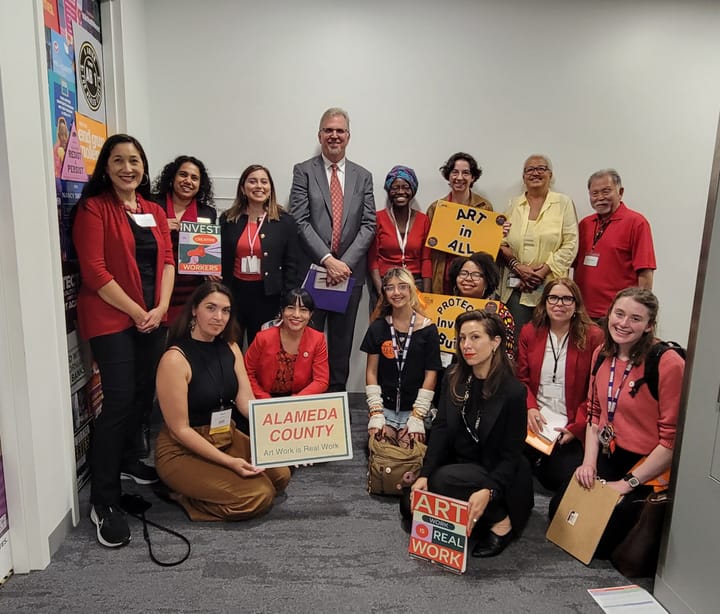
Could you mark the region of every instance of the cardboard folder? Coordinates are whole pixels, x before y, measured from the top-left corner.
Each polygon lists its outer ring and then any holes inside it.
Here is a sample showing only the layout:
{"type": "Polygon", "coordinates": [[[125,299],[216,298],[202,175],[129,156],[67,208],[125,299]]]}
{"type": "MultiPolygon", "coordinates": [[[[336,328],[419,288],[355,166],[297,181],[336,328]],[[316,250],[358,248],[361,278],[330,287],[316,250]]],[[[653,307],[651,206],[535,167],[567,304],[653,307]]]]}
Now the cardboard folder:
{"type": "Polygon", "coordinates": [[[585,564],[589,564],[593,556],[614,509],[621,495],[598,479],[591,490],[584,489],[573,477],[562,499],[546,534],[546,538],[554,543],[585,564]]]}

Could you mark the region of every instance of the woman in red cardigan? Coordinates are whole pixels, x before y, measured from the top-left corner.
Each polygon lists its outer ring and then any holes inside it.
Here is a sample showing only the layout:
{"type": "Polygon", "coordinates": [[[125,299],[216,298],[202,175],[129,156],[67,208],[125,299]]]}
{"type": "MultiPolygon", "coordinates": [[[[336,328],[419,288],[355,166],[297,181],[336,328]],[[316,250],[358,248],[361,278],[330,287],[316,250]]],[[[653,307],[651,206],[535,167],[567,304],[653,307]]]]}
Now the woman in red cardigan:
{"type": "Polygon", "coordinates": [[[91,518],[97,529],[97,539],[105,547],[118,547],[127,544],[131,538],[128,525],[118,506],[121,492],[121,476],[145,485],[157,481],[155,470],[139,461],[138,439],[142,418],[153,406],[155,370],[165,341],[164,324],[174,281],[174,262],[166,216],[162,209],[150,200],[147,158],[139,142],[131,136],[118,134],[106,139],[97,160],[95,171],[83,190],[74,221],[72,234],[80,268],[81,280],[77,306],[79,329],[82,337],[89,340],[93,356],[99,367],[103,391],[102,411],[95,420],[90,456],[91,478],[91,518]]]}
{"type": "Polygon", "coordinates": [[[557,441],[550,456],[542,454],[531,448],[527,451],[535,460],[534,467],[536,475],[545,488],[555,491],[566,483],[583,458],[583,445],[586,422],[586,400],[593,352],[603,341],[603,333],[590,319],[585,309],[580,291],[575,282],[565,277],[548,282],[535,311],[533,320],[522,328],[519,339],[518,360],[518,377],[527,387],[528,430],[536,434],[542,433],[551,438],[557,436],[557,441]]]}
{"type": "Polygon", "coordinates": [[[329,381],[329,370],[327,348],[324,334],[308,326],[314,307],[314,302],[310,294],[304,289],[296,288],[285,294],[281,300],[281,319],[279,324],[258,332],[245,355],[246,368],[254,396],[259,399],[284,396],[320,394],[326,392],[329,381]]]}

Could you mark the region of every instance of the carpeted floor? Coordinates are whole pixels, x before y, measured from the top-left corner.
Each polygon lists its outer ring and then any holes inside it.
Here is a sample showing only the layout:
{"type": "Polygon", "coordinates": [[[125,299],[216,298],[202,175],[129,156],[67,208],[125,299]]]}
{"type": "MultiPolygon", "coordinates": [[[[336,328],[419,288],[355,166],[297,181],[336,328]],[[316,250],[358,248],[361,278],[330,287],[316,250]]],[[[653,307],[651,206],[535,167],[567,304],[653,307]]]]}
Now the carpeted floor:
{"type": "MultiPolygon", "coordinates": [[[[439,612],[536,613],[601,612],[586,591],[592,588],[630,584],[605,561],[594,561],[588,568],[545,540],[547,496],[537,492],[535,508],[525,534],[496,559],[470,559],[466,574],[458,576],[407,556],[408,536],[401,528],[396,500],[369,496],[365,489],[365,411],[355,408],[353,424],[354,459],[296,470],[286,495],[265,517],[242,523],[191,523],[180,509],[157,498],[148,487],[127,487],[153,501],[146,517],[184,533],[192,543],[191,557],[178,567],[162,568],[150,562],[140,522],[130,518],[133,541],[125,548],[110,551],[96,544],[94,527],[88,519],[87,487],[81,493],[83,521],[71,533],[45,570],[11,578],[0,591],[0,612],[200,612],[285,613],[386,612],[419,614],[439,612]]],[[[156,556],[165,560],[181,556],[182,548],[177,540],[151,529],[156,556]]],[[[350,405],[360,408],[359,397],[350,405]]],[[[651,589],[650,579],[640,584],[651,589]]]]}

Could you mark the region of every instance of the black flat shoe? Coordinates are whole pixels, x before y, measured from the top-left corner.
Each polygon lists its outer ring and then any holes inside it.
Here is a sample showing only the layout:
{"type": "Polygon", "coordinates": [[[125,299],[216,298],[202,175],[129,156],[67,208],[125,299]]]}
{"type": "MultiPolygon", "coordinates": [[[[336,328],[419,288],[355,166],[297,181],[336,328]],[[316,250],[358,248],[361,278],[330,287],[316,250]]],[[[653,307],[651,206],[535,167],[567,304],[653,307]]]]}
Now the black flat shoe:
{"type": "Polygon", "coordinates": [[[512,530],[505,535],[500,536],[490,531],[476,544],[472,551],[472,556],[482,558],[493,557],[500,554],[514,538],[513,532],[512,530]]]}

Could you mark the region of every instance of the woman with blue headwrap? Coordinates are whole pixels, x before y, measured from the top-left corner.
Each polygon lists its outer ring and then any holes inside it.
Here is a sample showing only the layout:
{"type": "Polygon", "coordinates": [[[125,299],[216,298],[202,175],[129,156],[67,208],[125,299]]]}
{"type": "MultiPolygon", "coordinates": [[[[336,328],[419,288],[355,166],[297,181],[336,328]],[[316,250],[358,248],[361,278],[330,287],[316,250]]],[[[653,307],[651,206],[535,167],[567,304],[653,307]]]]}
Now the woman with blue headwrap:
{"type": "Polygon", "coordinates": [[[414,169],[399,165],[390,170],[385,180],[384,187],[388,195],[388,203],[386,209],[377,212],[376,237],[368,253],[368,267],[372,281],[370,306],[371,312],[381,293],[382,278],[389,269],[403,267],[412,274],[419,289],[429,292],[432,272],[429,248],[424,246],[430,225],[428,217],[423,213],[410,207],[418,188],[418,182],[414,169]]]}

